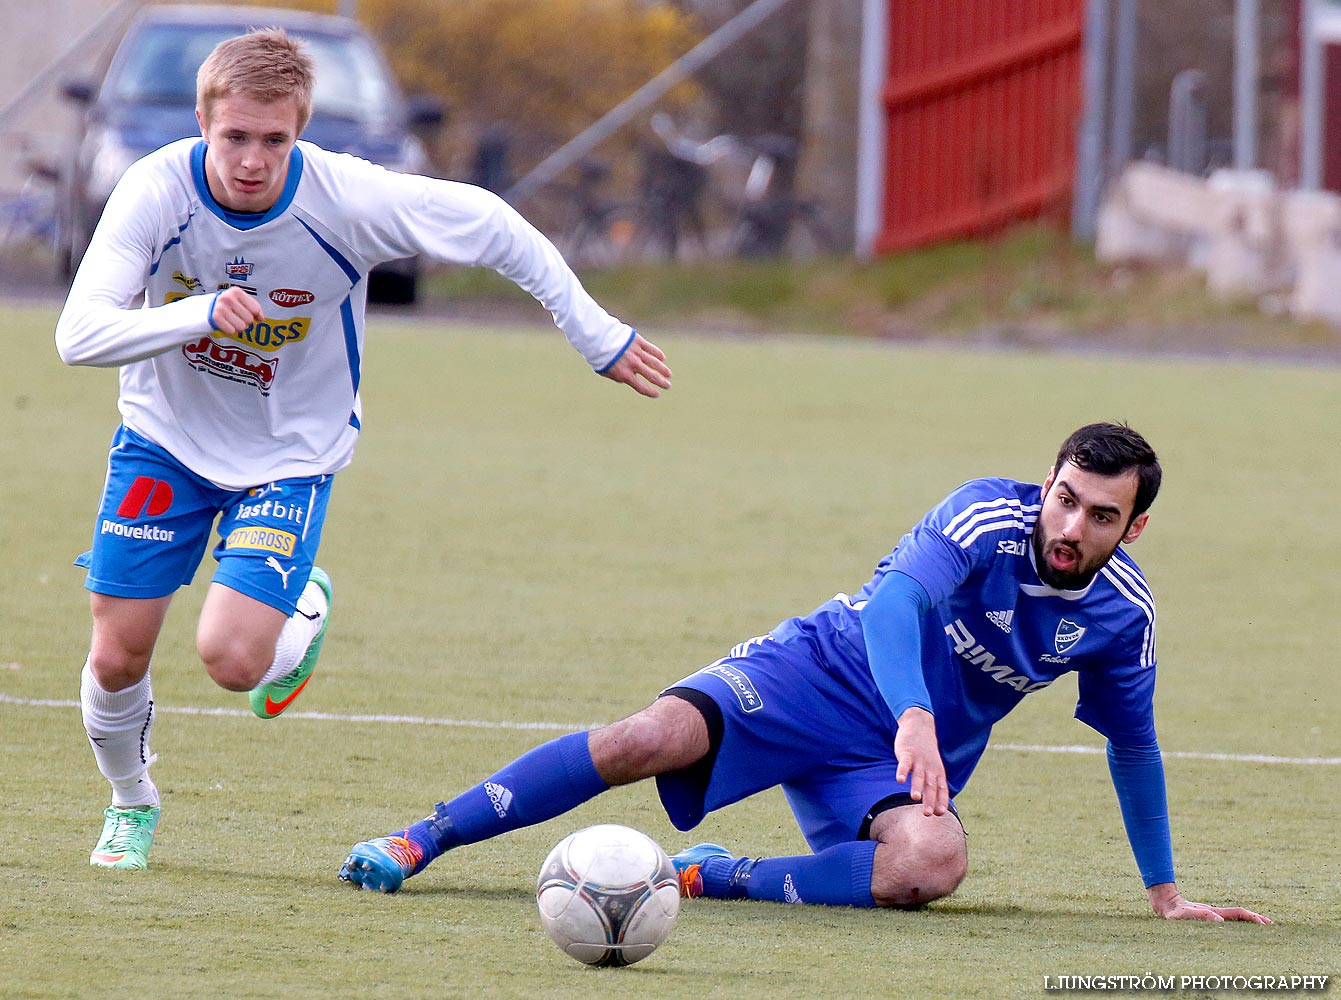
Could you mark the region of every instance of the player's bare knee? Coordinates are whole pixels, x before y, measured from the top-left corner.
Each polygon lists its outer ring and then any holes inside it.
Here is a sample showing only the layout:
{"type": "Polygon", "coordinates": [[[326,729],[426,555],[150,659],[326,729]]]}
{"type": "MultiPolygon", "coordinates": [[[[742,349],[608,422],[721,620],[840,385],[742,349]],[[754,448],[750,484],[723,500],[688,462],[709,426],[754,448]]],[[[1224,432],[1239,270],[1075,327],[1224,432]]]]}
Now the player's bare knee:
{"type": "Polygon", "coordinates": [[[952,894],[962,882],[967,872],[967,853],[961,831],[952,832],[938,831],[935,835],[929,836],[917,845],[917,858],[924,876],[916,894],[917,898],[909,900],[910,906],[952,894]]]}
{"type": "Polygon", "coordinates": [[[879,843],[872,874],[872,895],[877,905],[885,907],[915,907],[952,894],[962,882],[967,872],[967,847],[962,827],[954,815],[925,817],[918,806],[905,806],[881,815],[872,829],[879,843]]]}
{"type": "Polygon", "coordinates": [[[871,889],[873,898],[877,906],[887,908],[914,908],[951,895],[963,880],[963,871],[950,868],[923,865],[913,867],[899,878],[873,879],[871,889]]]}
{"type": "Polygon", "coordinates": [[[236,692],[248,692],[255,688],[262,674],[248,669],[244,666],[232,661],[209,660],[203,660],[208,673],[214,682],[226,690],[236,692]]]}
{"type": "Polygon", "coordinates": [[[140,682],[148,671],[167,602],[116,598],[94,593],[90,598],[94,621],[89,656],[89,670],[102,690],[112,692],[123,690],[140,682]]]}
{"type": "Polygon", "coordinates": [[[198,637],[198,652],[210,677],[221,687],[229,691],[246,692],[256,687],[273,657],[273,650],[268,658],[243,641],[225,642],[198,637]]]}
{"type": "Polygon", "coordinates": [[[897,858],[893,864],[877,865],[873,868],[871,891],[876,906],[906,908],[919,906],[950,895],[958,888],[966,874],[966,856],[962,850],[957,851],[950,845],[929,844],[897,858]]]}
{"type": "Polygon", "coordinates": [[[147,672],[149,665],[149,653],[103,646],[92,649],[88,662],[90,671],[99,687],[108,692],[122,691],[140,682],[147,672]]]}

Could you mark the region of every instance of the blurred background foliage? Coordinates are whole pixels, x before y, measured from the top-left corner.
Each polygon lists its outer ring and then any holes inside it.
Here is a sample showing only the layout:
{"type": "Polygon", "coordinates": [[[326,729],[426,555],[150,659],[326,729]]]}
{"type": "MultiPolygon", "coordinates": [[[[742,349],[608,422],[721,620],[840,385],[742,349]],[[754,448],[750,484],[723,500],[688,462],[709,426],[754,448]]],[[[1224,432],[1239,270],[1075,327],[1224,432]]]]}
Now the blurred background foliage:
{"type": "MultiPolygon", "coordinates": [[[[425,138],[436,174],[503,190],[747,7],[753,0],[475,0],[447,3],[436,0],[357,0],[357,17],[381,43],[406,93],[432,96],[443,103],[447,115],[443,127],[425,138]]],[[[788,3],[747,36],[664,97],[655,109],[669,114],[683,134],[702,140],[724,133],[744,137],[780,135],[799,143],[803,140],[809,3],[788,3]]],[[[649,114],[603,143],[590,158],[599,165],[602,190],[629,197],[665,168],[665,147],[648,126],[649,114]]],[[[529,217],[549,233],[569,225],[578,172],[572,171],[524,207],[529,217]]],[[[285,0],[289,5],[324,13],[334,13],[335,0],[285,0]]]]}
{"type": "MultiPolygon", "coordinates": [[[[382,42],[394,70],[407,93],[432,95],[446,104],[447,121],[431,142],[431,153],[440,174],[469,179],[481,144],[494,137],[506,140],[512,173],[523,172],[589,125],[695,45],[704,35],[704,24],[690,11],[672,3],[643,3],[636,0],[482,0],[445,4],[438,0],[358,0],[358,19],[382,42]]],[[[702,105],[703,89],[691,81],[671,92],[663,106],[677,115],[689,115],[702,105]]],[[[332,0],[294,0],[294,5],[329,14],[332,0]]],[[[629,152],[638,137],[624,134],[612,141],[613,153],[629,152]]]]}

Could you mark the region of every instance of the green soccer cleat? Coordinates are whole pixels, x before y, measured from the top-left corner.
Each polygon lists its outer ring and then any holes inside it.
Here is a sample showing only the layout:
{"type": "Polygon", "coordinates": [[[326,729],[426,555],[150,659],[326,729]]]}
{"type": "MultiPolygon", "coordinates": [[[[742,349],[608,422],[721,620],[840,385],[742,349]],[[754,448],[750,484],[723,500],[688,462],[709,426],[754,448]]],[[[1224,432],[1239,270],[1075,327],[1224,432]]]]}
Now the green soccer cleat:
{"type": "Polygon", "coordinates": [[[109,806],[104,813],[105,821],[101,836],[90,856],[90,866],[127,870],[141,870],[147,868],[149,851],[153,842],[160,815],[160,807],[123,807],[109,806]]]}
{"type": "MultiPolygon", "coordinates": [[[[263,719],[272,719],[283,713],[302,691],[310,679],[319,656],[329,621],[332,587],[328,574],[319,567],[313,567],[309,581],[316,584],[326,596],[327,608],[321,615],[320,627],[297,667],[288,674],[249,692],[249,702],[254,714],[263,719]]],[[[303,598],[300,597],[298,613],[303,614],[310,619],[314,617],[303,610],[303,598]]]]}

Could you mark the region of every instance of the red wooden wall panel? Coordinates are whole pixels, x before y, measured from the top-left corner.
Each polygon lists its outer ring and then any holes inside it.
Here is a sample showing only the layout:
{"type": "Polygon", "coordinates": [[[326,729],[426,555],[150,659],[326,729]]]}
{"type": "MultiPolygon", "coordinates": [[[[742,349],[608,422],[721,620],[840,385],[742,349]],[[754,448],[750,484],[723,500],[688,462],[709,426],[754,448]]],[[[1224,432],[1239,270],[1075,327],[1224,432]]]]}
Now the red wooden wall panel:
{"type": "Polygon", "coordinates": [[[886,134],[886,168],[882,226],[876,250],[889,253],[943,240],[987,232],[1007,222],[1069,207],[1074,165],[1075,134],[1081,105],[1083,0],[889,0],[888,72],[883,94],[886,134]]]}

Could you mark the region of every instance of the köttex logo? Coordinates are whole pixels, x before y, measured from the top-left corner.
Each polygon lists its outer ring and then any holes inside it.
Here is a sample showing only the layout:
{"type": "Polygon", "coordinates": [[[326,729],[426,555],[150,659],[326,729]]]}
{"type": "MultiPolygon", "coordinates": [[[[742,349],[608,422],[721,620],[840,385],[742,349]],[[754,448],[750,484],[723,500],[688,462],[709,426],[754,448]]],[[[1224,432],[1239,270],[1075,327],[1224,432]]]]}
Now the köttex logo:
{"type": "Polygon", "coordinates": [[[269,298],[278,306],[289,308],[310,304],[316,298],[311,291],[285,288],[280,288],[269,292],[269,298]]]}

